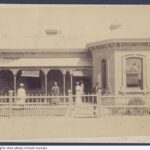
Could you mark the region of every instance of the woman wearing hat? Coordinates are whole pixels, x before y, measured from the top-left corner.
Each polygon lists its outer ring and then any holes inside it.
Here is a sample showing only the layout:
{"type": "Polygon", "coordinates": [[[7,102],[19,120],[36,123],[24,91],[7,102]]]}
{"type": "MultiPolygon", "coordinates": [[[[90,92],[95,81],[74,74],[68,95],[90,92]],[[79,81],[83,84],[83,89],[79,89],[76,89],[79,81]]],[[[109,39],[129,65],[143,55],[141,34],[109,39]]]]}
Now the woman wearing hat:
{"type": "Polygon", "coordinates": [[[26,97],[26,93],[24,88],[24,84],[22,83],[20,83],[20,86],[17,92],[18,98],[17,103],[20,104],[24,104],[25,102],[26,97]]]}

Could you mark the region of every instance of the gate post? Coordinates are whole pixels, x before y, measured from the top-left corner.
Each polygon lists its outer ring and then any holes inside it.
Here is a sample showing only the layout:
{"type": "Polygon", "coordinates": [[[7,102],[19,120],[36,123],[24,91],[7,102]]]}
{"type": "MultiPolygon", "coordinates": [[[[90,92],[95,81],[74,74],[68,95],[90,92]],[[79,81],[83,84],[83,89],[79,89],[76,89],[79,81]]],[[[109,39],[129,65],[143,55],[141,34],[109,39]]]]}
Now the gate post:
{"type": "Polygon", "coordinates": [[[101,89],[98,89],[97,94],[97,116],[100,117],[102,113],[101,112],[101,108],[102,110],[101,105],[101,89]]]}
{"type": "Polygon", "coordinates": [[[12,117],[12,108],[13,96],[13,90],[9,90],[9,117],[12,117]]]}
{"type": "Polygon", "coordinates": [[[72,91],[70,90],[68,90],[69,100],[68,113],[68,117],[71,117],[72,115],[72,106],[73,102],[72,91]]]}

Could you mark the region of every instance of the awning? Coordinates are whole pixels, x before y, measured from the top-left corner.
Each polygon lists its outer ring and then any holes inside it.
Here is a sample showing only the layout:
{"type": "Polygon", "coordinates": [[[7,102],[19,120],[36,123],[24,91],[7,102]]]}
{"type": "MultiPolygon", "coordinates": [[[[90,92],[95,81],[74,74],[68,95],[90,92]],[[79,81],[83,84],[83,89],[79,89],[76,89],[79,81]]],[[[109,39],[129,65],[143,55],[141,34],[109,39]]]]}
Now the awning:
{"type": "Polygon", "coordinates": [[[78,70],[74,72],[73,75],[73,76],[80,77],[84,77],[82,76],[87,77],[91,76],[91,71],[89,70],[78,70]]]}
{"type": "Polygon", "coordinates": [[[40,77],[40,70],[34,69],[30,70],[32,69],[24,69],[22,70],[21,71],[21,76],[26,77],[40,77]]]}
{"type": "Polygon", "coordinates": [[[3,62],[3,60],[0,64],[0,67],[78,67],[76,66],[81,67],[88,67],[92,66],[92,60],[89,58],[22,58],[8,62],[3,62]]]}

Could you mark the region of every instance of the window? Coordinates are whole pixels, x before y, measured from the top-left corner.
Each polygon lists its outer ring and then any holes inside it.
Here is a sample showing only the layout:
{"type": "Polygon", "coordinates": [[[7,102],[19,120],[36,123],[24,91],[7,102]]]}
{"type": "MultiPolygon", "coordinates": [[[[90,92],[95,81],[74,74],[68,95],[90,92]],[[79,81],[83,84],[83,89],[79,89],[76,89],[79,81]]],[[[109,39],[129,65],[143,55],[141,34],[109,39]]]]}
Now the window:
{"type": "Polygon", "coordinates": [[[107,86],[107,70],[106,61],[104,58],[101,62],[101,77],[102,89],[106,90],[107,86]]]}
{"type": "Polygon", "coordinates": [[[138,88],[143,89],[143,62],[142,58],[132,57],[131,58],[127,58],[126,61],[126,82],[127,88],[138,88]]]}
{"type": "Polygon", "coordinates": [[[34,90],[41,89],[41,79],[40,78],[28,77],[27,78],[27,88],[30,90],[34,90]]]}

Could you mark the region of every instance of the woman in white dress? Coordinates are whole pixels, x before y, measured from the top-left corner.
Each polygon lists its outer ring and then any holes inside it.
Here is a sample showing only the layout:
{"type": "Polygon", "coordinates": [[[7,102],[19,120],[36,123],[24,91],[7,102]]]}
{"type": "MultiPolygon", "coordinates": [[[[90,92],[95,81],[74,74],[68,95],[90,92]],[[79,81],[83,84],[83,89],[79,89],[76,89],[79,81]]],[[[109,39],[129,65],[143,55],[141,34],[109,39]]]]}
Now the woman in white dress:
{"type": "Polygon", "coordinates": [[[76,91],[76,105],[81,105],[82,103],[82,96],[81,98],[82,92],[82,88],[79,84],[79,82],[76,82],[76,89],[75,87],[76,91]]]}
{"type": "Polygon", "coordinates": [[[82,91],[82,95],[86,94],[84,92],[84,82],[82,81],[81,80],[80,84],[82,91]]]}
{"type": "Polygon", "coordinates": [[[18,98],[16,103],[19,104],[24,104],[25,102],[26,97],[26,93],[24,88],[24,84],[22,83],[20,83],[20,87],[17,92],[18,98]]]}

